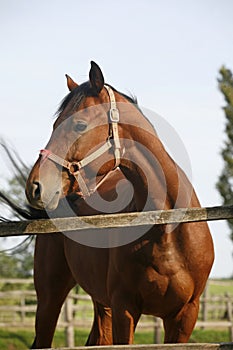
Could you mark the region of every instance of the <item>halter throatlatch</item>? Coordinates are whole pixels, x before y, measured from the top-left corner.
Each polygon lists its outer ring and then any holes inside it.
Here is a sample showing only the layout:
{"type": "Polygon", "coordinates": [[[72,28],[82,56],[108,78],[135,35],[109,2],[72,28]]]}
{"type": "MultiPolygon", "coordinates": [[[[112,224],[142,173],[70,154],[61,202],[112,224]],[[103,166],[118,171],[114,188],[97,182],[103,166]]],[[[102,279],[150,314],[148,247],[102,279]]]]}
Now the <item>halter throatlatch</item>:
{"type": "Polygon", "coordinates": [[[104,86],[108,92],[110,99],[110,106],[109,117],[112,129],[112,135],[114,142],[115,165],[115,169],[120,163],[120,147],[121,149],[120,143],[118,129],[118,124],[120,116],[119,113],[116,102],[114,93],[112,89],[109,86],[105,85],[104,86]]]}
{"type": "Polygon", "coordinates": [[[98,188],[110,174],[113,170],[107,173],[98,183],[94,188],[89,190],[82,175],[81,176],[80,170],[102,155],[114,146],[115,165],[114,170],[119,166],[120,162],[120,149],[121,149],[118,130],[119,114],[113,90],[108,86],[104,85],[108,93],[110,100],[110,104],[109,117],[110,123],[112,130],[112,137],[107,139],[106,143],[98,149],[80,161],[76,162],[70,162],[51,152],[50,150],[44,149],[39,152],[42,157],[42,162],[49,159],[55,163],[60,165],[68,170],[70,174],[75,178],[78,183],[80,190],[80,196],[83,197],[89,196],[98,189],[98,188]]]}

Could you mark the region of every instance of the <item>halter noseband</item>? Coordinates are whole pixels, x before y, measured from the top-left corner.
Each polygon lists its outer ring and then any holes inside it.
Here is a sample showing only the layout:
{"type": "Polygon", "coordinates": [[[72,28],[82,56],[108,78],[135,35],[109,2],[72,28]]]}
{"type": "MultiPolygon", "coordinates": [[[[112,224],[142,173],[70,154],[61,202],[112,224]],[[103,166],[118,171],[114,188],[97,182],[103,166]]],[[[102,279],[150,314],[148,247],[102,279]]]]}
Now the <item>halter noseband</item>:
{"type": "Polygon", "coordinates": [[[39,152],[42,157],[42,161],[49,159],[55,163],[60,165],[68,170],[71,176],[72,174],[78,183],[80,190],[79,195],[83,197],[89,196],[98,189],[99,185],[100,186],[113,170],[106,174],[104,176],[98,183],[94,188],[89,190],[82,175],[81,176],[80,170],[110,149],[114,146],[115,165],[114,170],[119,166],[120,162],[120,149],[121,149],[118,130],[119,114],[113,90],[109,86],[105,85],[104,86],[108,93],[110,100],[110,105],[109,116],[112,134],[108,138],[105,144],[95,151],[80,161],[76,162],[70,162],[53,153],[49,149],[44,149],[39,152]],[[113,142],[110,141],[113,140],[113,142]]]}

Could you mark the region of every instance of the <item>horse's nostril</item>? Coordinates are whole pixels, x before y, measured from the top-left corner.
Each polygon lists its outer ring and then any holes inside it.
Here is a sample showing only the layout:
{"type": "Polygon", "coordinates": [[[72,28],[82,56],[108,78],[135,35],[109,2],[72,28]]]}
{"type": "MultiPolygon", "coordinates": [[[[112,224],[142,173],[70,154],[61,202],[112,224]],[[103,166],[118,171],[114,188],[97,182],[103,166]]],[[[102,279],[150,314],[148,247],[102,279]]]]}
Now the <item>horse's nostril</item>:
{"type": "Polygon", "coordinates": [[[41,186],[39,182],[34,182],[33,185],[33,194],[34,200],[35,198],[37,200],[41,198],[41,186]]]}

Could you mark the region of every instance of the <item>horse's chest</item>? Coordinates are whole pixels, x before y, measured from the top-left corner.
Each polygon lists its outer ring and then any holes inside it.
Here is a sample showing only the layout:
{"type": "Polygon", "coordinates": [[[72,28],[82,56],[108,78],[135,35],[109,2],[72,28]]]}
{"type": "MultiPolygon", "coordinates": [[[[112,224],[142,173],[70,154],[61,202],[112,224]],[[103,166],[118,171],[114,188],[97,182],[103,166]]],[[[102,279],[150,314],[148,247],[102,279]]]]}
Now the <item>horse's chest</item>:
{"type": "Polygon", "coordinates": [[[132,259],[133,263],[139,265],[144,269],[145,269],[148,280],[152,280],[156,278],[157,274],[166,276],[176,274],[178,270],[183,267],[183,259],[180,253],[176,248],[175,244],[170,242],[156,243],[147,242],[138,247],[135,246],[132,252],[132,259]]]}
{"type": "Polygon", "coordinates": [[[147,277],[140,286],[140,294],[142,298],[143,302],[143,308],[142,312],[146,314],[153,314],[156,316],[162,317],[167,314],[175,311],[180,308],[188,302],[191,298],[193,294],[194,290],[193,280],[188,272],[184,269],[179,269],[175,274],[171,275],[161,275],[152,268],[148,268],[146,273],[147,277]]]}
{"type": "Polygon", "coordinates": [[[177,273],[177,271],[183,268],[183,259],[180,255],[178,251],[171,245],[169,246],[165,247],[167,246],[160,248],[162,247],[155,246],[151,257],[151,264],[148,265],[161,275],[173,275],[177,273]]]}
{"type": "Polygon", "coordinates": [[[171,304],[168,300],[172,299],[176,305],[185,303],[192,293],[192,290],[190,293],[190,277],[185,267],[184,258],[179,253],[174,245],[169,243],[160,245],[158,244],[152,244],[148,242],[133,248],[131,256],[127,262],[125,262],[124,269],[120,269],[121,273],[125,274],[124,282],[128,284],[128,289],[132,283],[137,294],[141,296],[143,303],[144,313],[155,314],[159,315],[162,311],[160,309],[162,304],[164,310],[164,303],[168,302],[168,307],[169,309],[171,304]]]}
{"type": "Polygon", "coordinates": [[[185,266],[185,259],[176,249],[175,245],[169,243],[161,245],[154,244],[147,247],[146,251],[138,251],[135,257],[135,262],[140,265],[138,277],[138,291],[143,301],[143,312],[149,314],[162,315],[163,312],[171,312],[170,308],[175,308],[186,303],[193,293],[193,284],[189,272],[185,266]]]}

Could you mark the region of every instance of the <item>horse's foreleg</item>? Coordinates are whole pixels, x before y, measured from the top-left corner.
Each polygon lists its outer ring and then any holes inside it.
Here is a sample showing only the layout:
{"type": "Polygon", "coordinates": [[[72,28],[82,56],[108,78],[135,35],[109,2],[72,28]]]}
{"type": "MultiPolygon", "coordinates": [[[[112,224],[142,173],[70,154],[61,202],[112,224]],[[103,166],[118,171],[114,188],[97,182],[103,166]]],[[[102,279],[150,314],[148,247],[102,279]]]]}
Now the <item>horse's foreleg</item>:
{"type": "Polygon", "coordinates": [[[92,327],[90,334],[86,343],[86,346],[97,345],[111,345],[112,343],[112,320],[111,309],[104,306],[93,300],[94,310],[94,319],[92,327]]]}
{"type": "Polygon", "coordinates": [[[61,307],[67,295],[73,286],[76,284],[73,278],[65,258],[63,246],[63,239],[62,235],[53,235],[39,236],[37,238],[35,250],[34,269],[34,278],[37,295],[36,330],[36,336],[32,347],[33,349],[44,348],[50,348],[61,307]]]}
{"type": "Polygon", "coordinates": [[[194,300],[185,305],[182,309],[177,315],[173,317],[169,316],[163,320],[164,324],[165,335],[164,342],[167,343],[184,343],[188,342],[192,332],[195,325],[198,314],[199,308],[199,300],[194,300]]]}
{"type": "Polygon", "coordinates": [[[134,301],[134,297],[129,295],[128,298],[126,293],[121,294],[123,295],[118,295],[113,298],[111,306],[112,306],[112,316],[113,338],[113,344],[132,344],[134,337],[134,332],[139,319],[141,315],[141,313],[137,305],[134,301]]]}

